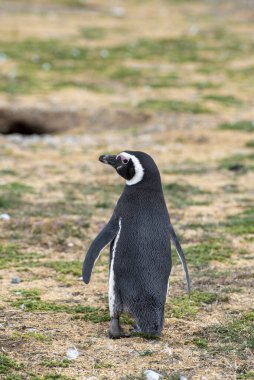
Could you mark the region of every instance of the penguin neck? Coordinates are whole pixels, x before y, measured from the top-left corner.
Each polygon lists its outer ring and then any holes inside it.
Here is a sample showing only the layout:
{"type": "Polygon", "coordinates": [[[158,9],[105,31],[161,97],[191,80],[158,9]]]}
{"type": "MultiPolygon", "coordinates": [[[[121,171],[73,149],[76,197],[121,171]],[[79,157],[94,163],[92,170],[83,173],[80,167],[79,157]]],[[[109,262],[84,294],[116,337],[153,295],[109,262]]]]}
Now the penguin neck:
{"type": "Polygon", "coordinates": [[[162,186],[160,176],[161,175],[157,172],[158,173],[153,173],[150,175],[145,174],[143,179],[139,182],[137,184],[131,185],[126,184],[124,190],[125,191],[129,193],[135,192],[139,190],[144,190],[151,191],[162,192],[162,186]]]}

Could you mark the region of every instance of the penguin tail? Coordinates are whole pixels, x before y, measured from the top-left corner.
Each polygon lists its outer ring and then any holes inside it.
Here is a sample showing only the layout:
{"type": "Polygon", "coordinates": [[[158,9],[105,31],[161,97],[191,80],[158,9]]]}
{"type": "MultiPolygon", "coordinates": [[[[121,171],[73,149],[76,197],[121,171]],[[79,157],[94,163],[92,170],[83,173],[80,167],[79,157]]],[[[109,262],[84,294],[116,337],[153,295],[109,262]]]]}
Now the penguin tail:
{"type": "Polygon", "coordinates": [[[184,253],[181,246],[177,236],[172,225],[170,224],[170,237],[175,247],[179,257],[182,263],[185,273],[188,291],[189,301],[190,299],[191,287],[189,274],[186,262],[184,253]]]}

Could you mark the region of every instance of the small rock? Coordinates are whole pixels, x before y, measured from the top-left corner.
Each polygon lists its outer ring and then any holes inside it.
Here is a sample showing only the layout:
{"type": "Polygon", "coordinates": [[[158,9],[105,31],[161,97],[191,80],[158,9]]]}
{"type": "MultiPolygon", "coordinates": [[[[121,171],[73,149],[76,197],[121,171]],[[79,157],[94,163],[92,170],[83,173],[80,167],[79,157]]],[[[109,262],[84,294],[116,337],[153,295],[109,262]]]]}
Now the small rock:
{"type": "Polygon", "coordinates": [[[102,49],[100,52],[100,56],[103,58],[108,58],[110,54],[108,50],[106,49],[102,49]]]}
{"type": "Polygon", "coordinates": [[[41,65],[43,66],[41,66],[44,71],[49,71],[51,68],[51,64],[47,62],[46,62],[41,65]]]}
{"type": "Polygon", "coordinates": [[[11,218],[9,214],[3,213],[5,214],[0,214],[0,219],[5,220],[10,220],[10,218],[11,218]]]}
{"type": "Polygon", "coordinates": [[[22,280],[21,281],[20,277],[13,277],[11,281],[12,284],[19,284],[22,280]]]}
{"type": "Polygon", "coordinates": [[[181,375],[180,376],[180,380],[188,380],[185,376],[181,375]]]}
{"type": "Polygon", "coordinates": [[[0,63],[3,63],[7,61],[8,59],[7,55],[4,53],[0,53],[0,63]]]}
{"type": "Polygon", "coordinates": [[[111,10],[112,14],[116,17],[124,17],[125,13],[125,9],[121,7],[112,7],[111,10]]]}
{"type": "Polygon", "coordinates": [[[145,378],[148,380],[157,380],[162,379],[162,375],[159,374],[151,370],[147,370],[145,371],[144,372],[145,378]]]}
{"type": "Polygon", "coordinates": [[[74,360],[80,355],[76,347],[74,346],[72,347],[71,347],[66,351],[66,355],[67,359],[72,360],[74,360]]]}

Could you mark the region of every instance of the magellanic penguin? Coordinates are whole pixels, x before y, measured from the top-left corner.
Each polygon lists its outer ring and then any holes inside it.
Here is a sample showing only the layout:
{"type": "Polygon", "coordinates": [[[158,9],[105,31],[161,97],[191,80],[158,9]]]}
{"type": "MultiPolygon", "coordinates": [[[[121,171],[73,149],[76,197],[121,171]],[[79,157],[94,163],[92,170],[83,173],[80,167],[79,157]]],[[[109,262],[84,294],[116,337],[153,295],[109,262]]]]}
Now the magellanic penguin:
{"type": "Polygon", "coordinates": [[[116,155],[103,155],[99,157],[100,161],[111,166],[126,180],[126,184],[114,210],[112,217],[90,246],[83,264],[83,279],[85,283],[89,283],[93,266],[101,251],[110,243],[109,296],[110,322],[109,337],[116,338],[126,336],[120,326],[118,317],[124,312],[128,313],[137,321],[133,331],[153,337],[160,336],[164,321],[164,307],[166,299],[169,277],[172,265],[170,240],[172,240],[180,257],[186,276],[189,295],[190,293],[190,281],[183,251],[170,221],[163,193],[159,170],[154,161],[148,154],[137,151],[124,151],[116,155]]]}

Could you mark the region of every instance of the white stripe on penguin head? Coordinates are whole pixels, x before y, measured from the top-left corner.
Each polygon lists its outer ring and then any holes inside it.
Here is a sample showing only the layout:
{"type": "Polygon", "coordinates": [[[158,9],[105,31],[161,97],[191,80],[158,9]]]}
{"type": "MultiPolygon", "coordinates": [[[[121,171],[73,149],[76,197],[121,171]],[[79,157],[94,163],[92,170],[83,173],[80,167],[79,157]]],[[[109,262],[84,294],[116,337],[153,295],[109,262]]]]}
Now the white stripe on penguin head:
{"type": "Polygon", "coordinates": [[[140,162],[138,158],[133,155],[129,154],[125,152],[123,152],[118,155],[119,156],[123,157],[129,160],[130,158],[132,161],[134,166],[135,172],[134,176],[130,180],[126,180],[126,184],[128,185],[132,185],[136,184],[142,180],[144,175],[144,169],[140,162]]]}

